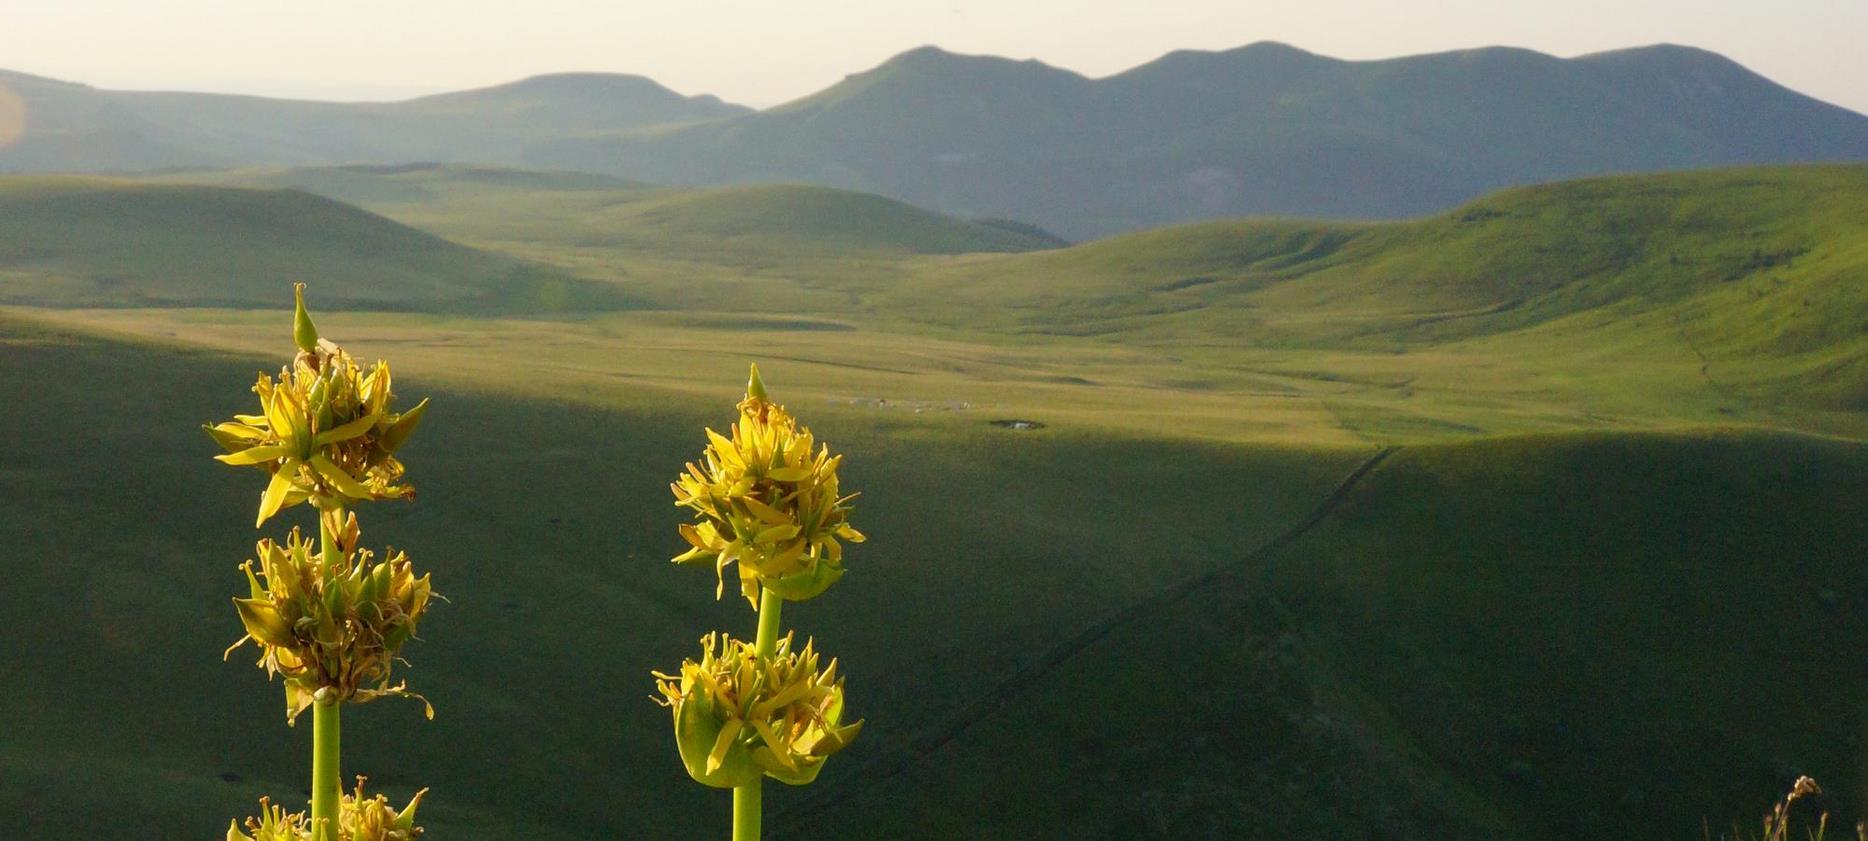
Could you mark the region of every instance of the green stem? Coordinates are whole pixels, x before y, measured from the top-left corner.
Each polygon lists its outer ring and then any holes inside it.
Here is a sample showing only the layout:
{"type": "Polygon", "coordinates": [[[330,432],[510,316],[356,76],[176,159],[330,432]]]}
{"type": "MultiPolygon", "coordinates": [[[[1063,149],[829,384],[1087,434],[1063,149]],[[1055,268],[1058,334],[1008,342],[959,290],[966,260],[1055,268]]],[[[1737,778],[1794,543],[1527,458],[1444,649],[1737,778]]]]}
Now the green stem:
{"type": "MultiPolygon", "coordinates": [[[[315,841],[336,841],[341,792],[340,782],[341,702],[319,702],[313,702],[313,738],[311,819],[315,841]],[[321,820],[324,827],[323,838],[318,835],[321,820]]],[[[343,511],[340,506],[320,516],[321,557],[327,568],[342,563],[342,552],[337,541],[337,530],[342,528],[343,511]]]]}
{"type": "Polygon", "coordinates": [[[762,778],[734,788],[733,792],[733,841],[759,841],[761,833],[762,809],[762,778]]]}
{"type": "Polygon", "coordinates": [[[321,820],[326,828],[322,841],[337,841],[336,830],[341,799],[339,779],[339,760],[341,703],[313,703],[313,749],[311,814],[314,830],[314,838],[320,838],[317,829],[321,820]]]}
{"type": "Polygon", "coordinates": [[[780,617],[783,601],[779,595],[769,589],[764,589],[761,594],[755,650],[756,655],[762,658],[771,656],[774,652],[780,629],[780,617]]]}
{"type": "MultiPolygon", "coordinates": [[[[762,812],[762,776],[748,783],[734,788],[733,807],[733,841],[758,841],[761,834],[762,812]]],[[[779,634],[783,598],[769,589],[761,591],[757,635],[755,639],[755,654],[762,658],[769,657],[774,653],[779,634]]]]}

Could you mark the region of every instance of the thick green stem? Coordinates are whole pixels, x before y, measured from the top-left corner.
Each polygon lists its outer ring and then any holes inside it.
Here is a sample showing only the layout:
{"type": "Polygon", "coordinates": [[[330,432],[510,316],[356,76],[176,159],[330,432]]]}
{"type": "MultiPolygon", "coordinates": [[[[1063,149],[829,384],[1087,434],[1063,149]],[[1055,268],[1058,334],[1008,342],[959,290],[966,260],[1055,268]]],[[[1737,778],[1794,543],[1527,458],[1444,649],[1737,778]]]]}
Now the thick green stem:
{"type": "MultiPolygon", "coordinates": [[[[760,841],[762,814],[762,776],[748,783],[734,788],[733,805],[733,841],[760,841]]],[[[780,630],[780,616],[784,599],[769,589],[764,589],[761,593],[758,615],[758,626],[754,653],[761,658],[769,657],[774,653],[780,630]]]]}
{"type": "Polygon", "coordinates": [[[761,833],[762,811],[762,779],[756,779],[752,782],[733,788],[733,841],[759,841],[761,833]]]}
{"type": "MultiPolygon", "coordinates": [[[[341,724],[341,702],[313,702],[313,739],[311,816],[315,841],[337,841],[336,831],[341,800],[340,769],[341,724]],[[318,834],[321,820],[324,827],[324,836],[318,834]]],[[[327,567],[340,563],[343,555],[336,536],[342,526],[343,510],[336,507],[320,518],[321,556],[327,567]]]]}
{"type": "Polygon", "coordinates": [[[769,589],[764,589],[761,594],[755,650],[756,655],[762,658],[771,656],[774,652],[780,629],[780,617],[783,601],[781,597],[769,589]]]}
{"type": "Polygon", "coordinates": [[[322,841],[337,841],[335,830],[337,825],[341,799],[339,761],[341,703],[313,703],[313,751],[311,816],[314,828],[323,820],[327,829],[322,841]]]}

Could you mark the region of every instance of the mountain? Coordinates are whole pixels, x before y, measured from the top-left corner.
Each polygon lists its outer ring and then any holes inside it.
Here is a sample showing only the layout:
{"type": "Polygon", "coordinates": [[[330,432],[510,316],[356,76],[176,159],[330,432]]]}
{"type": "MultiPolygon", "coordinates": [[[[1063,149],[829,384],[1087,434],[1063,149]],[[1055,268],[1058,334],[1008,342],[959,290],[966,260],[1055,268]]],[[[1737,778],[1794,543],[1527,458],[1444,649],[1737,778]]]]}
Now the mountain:
{"type": "Polygon", "coordinates": [[[23,105],[25,132],[15,145],[0,144],[0,171],[95,171],[142,170],[181,166],[435,161],[522,162],[531,146],[545,139],[562,139],[715,119],[749,111],[711,96],[685,97],[640,76],[587,73],[539,76],[504,85],[388,103],[338,103],[185,92],[112,91],[20,74],[0,72],[0,101],[11,96],[23,105]]]}
{"type": "Polygon", "coordinates": [[[1027,220],[1074,239],[1198,218],[1264,214],[1359,218],[1405,216],[1440,210],[1499,187],[1591,174],[1760,162],[1868,159],[1868,117],[1800,95],[1709,51],[1664,45],[1562,59],[1522,49],[1491,48],[1375,61],[1339,61],[1280,44],[1261,43],[1223,52],[1179,51],[1115,76],[1095,80],[1039,63],[916,49],[807,98],[766,111],[667,132],[560,141],[534,154],[557,165],[659,181],[691,182],[797,180],[875,192],[951,213],[1027,220]]]}
{"type": "Polygon", "coordinates": [[[1595,174],[1739,164],[1868,160],[1868,117],[1793,92],[1715,53],[1664,44],[1563,59],[1523,49],[1489,48],[1371,61],[1342,61],[1273,42],[1216,52],[1178,51],[1114,76],[1094,79],[1039,63],[918,48],[803,99],[757,113],[710,96],[684,97],[640,76],[565,73],[394,103],[331,103],[189,93],[117,92],[15,74],[0,74],[0,102],[10,94],[24,104],[26,134],[0,151],[0,171],[142,170],[179,166],[466,162],[588,171],[665,184],[800,182],[875,193],[959,216],[1018,219],[1075,240],[1194,219],[1249,215],[1385,219],[1443,210],[1496,188],[1595,174]]]}

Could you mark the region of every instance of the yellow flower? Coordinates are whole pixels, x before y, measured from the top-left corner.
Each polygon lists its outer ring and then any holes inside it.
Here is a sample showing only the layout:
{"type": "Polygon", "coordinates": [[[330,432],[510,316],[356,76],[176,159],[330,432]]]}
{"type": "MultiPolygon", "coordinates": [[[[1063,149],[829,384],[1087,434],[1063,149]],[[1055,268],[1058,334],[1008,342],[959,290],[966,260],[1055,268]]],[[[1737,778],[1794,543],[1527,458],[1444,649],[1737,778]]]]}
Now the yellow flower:
{"type": "Polygon", "coordinates": [[[423,834],[423,828],[414,825],[415,812],[428,789],[417,792],[408,804],[400,810],[394,809],[383,795],[366,798],[363,791],[365,778],[359,777],[354,793],[345,795],[340,806],[337,838],[331,839],[326,832],[313,833],[308,816],[302,812],[289,814],[266,798],[261,798],[261,816],[245,820],[245,833],[238,823],[230,824],[225,841],[412,841],[423,834]]]}
{"type": "Polygon", "coordinates": [[[347,353],[327,340],[319,339],[303,305],[303,284],[296,284],[295,341],[301,349],[290,365],[283,368],[276,379],[260,373],[253,390],[259,397],[260,413],[206,427],[210,435],[228,452],[215,458],[230,465],[259,467],[272,476],[261,498],[256,527],[280,510],[309,500],[322,509],[368,500],[399,497],[413,493],[409,486],[399,484],[404,468],[393,455],[420,423],[428,401],[424,400],[408,412],[394,412],[390,366],[381,360],[366,374],[347,353]]]}
{"type": "Polygon", "coordinates": [[[389,685],[393,662],[404,643],[412,637],[433,593],[428,574],[417,578],[405,553],[397,552],[378,562],[371,552],[357,548],[359,533],[354,513],[340,527],[333,512],[321,517],[321,527],[333,531],[335,554],[329,560],[315,552],[311,542],[294,529],[283,545],[264,539],[257,544],[259,571],[256,576],[251,560],[240,565],[250,585],[250,598],[233,600],[247,634],[227,650],[227,655],[250,639],[262,649],[258,666],[285,679],[288,723],[317,700],[363,702],[390,695],[412,697],[422,700],[431,719],[433,708],[401,684],[389,685]]]}
{"type": "Polygon", "coordinates": [[[817,595],[843,575],[841,539],[858,544],[865,537],[848,523],[850,496],[840,494],[837,472],[842,457],[823,446],[780,405],[768,401],[756,365],[752,368],[747,397],[738,404],[739,419],[726,437],[708,428],[709,445],[700,464],[692,463],[671,487],[678,506],[692,509],[696,522],[680,525],[680,532],[693,548],[672,560],[684,564],[713,564],[721,581],[717,595],[723,593],[725,567],[737,562],[742,594],[757,608],[761,588],[769,588],[786,600],[800,601],[817,595]]]}
{"type": "Polygon", "coordinates": [[[790,634],[778,641],[771,658],[757,658],[754,645],[712,633],[702,638],[702,661],[683,661],[679,676],[655,673],[662,697],[655,700],[672,710],[679,753],[691,777],[704,784],[725,788],[746,784],[763,775],[797,786],[814,781],[826,759],[853,741],[864,723],[840,725],[844,703],[843,681],[837,678],[835,659],[821,672],[817,671],[818,656],[809,641],[801,652],[792,652],[790,634]]]}

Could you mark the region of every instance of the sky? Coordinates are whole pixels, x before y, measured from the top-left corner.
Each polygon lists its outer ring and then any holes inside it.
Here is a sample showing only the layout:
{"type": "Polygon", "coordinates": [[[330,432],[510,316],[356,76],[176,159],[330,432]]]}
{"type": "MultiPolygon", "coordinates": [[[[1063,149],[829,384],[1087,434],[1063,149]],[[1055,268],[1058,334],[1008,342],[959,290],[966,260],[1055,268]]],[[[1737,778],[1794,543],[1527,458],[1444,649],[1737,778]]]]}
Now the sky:
{"type": "Polygon", "coordinates": [[[200,90],[323,99],[382,100],[495,84],[550,71],[607,71],[643,74],[685,94],[708,93],[761,108],[808,94],[911,48],[931,43],[955,52],[1034,58],[1094,77],[1111,75],[1175,49],[1223,49],[1270,39],[1339,58],[1376,58],[1491,45],[1520,46],[1562,56],[1663,42],[1691,45],[1719,52],[1791,88],[1868,113],[1868,0],[1439,0],[1306,0],[1297,3],[1236,0],[585,0],[322,0],[0,0],[0,67],[108,88],[200,90]]]}

